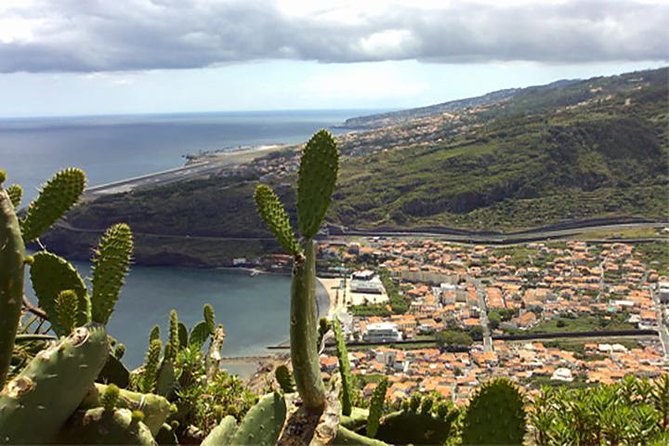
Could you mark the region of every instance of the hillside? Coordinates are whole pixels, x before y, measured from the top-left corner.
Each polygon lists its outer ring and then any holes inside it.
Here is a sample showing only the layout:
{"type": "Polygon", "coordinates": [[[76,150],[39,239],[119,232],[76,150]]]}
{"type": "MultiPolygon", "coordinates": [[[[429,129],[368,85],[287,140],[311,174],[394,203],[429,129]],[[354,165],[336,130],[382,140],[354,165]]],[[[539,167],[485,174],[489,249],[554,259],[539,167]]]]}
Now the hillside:
{"type": "MultiPolygon", "coordinates": [[[[515,231],[570,221],[608,217],[638,217],[666,220],[669,210],[668,168],[669,164],[667,96],[668,69],[625,74],[519,90],[502,102],[470,105],[455,111],[404,119],[400,124],[375,130],[344,135],[338,138],[344,155],[338,187],[327,222],[358,229],[444,227],[472,230],[515,231]]],[[[127,221],[138,235],[137,262],[221,266],[237,255],[255,255],[275,248],[254,210],[252,195],[257,180],[273,183],[285,202],[293,203],[292,179],[296,166],[297,147],[276,153],[232,173],[128,193],[105,196],[89,202],[70,213],[67,222],[69,229],[62,228],[45,239],[51,248],[73,256],[88,254],[95,232],[116,221],[127,221]]]]}

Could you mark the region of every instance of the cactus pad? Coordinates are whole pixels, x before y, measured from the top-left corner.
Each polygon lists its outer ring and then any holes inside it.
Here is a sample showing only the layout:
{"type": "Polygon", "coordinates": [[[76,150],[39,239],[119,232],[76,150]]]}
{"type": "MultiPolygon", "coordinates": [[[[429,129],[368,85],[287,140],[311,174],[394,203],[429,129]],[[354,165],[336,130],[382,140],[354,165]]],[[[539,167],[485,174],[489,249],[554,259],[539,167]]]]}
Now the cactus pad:
{"type": "Polygon", "coordinates": [[[117,224],[110,227],[101,238],[92,263],[93,278],[92,276],[93,291],[91,300],[92,306],[92,320],[103,324],[107,323],[120,294],[121,287],[128,272],[133,248],[132,232],[127,224],[117,224]]]}
{"type": "Polygon", "coordinates": [[[90,320],[90,305],[85,285],[77,270],[67,260],[48,252],[43,251],[36,253],[33,257],[33,262],[30,269],[30,275],[34,291],[39,301],[39,306],[46,312],[55,332],[60,335],[65,335],[69,333],[58,323],[58,314],[56,308],[56,300],[61,291],[68,290],[74,291],[78,297],[77,312],[77,325],[82,325],[90,320]]]}
{"type": "Polygon", "coordinates": [[[379,422],[384,408],[386,394],[388,387],[388,380],[385,376],[378,384],[374,390],[373,393],[370,405],[369,414],[366,431],[367,435],[372,438],[376,437],[379,426],[379,422]]]}
{"type": "Polygon", "coordinates": [[[152,392],[155,390],[160,359],[160,354],[162,347],[162,343],[160,339],[155,339],[150,342],[149,348],[147,352],[143,375],[142,383],[141,387],[144,392],[152,392]]]}
{"type": "MultiPolygon", "coordinates": [[[[171,403],[163,397],[149,393],[145,394],[131,391],[123,389],[119,389],[118,398],[116,401],[116,408],[126,408],[132,410],[141,410],[144,414],[144,422],[149,428],[154,435],[158,433],[170,413],[171,403]]],[[[102,398],[109,386],[102,384],[96,383],[89,390],[79,407],[82,409],[88,409],[98,407],[103,404],[102,398]]]]}
{"type": "Polygon", "coordinates": [[[275,392],[261,398],[259,402],[250,409],[240,424],[232,439],[231,445],[236,446],[247,445],[251,444],[261,446],[274,446],[283,427],[286,416],[286,403],[283,397],[279,393],[275,392]]]}
{"type": "Polygon", "coordinates": [[[230,445],[233,437],[237,428],[236,419],[229,415],[222,419],[218,426],[213,429],[200,445],[203,446],[225,446],[230,445]]]}
{"type": "Polygon", "coordinates": [[[213,335],[216,328],[214,311],[213,307],[209,304],[205,304],[203,307],[203,317],[210,334],[213,335]]]}
{"type": "Polygon", "coordinates": [[[135,417],[133,412],[128,409],[117,409],[109,412],[102,408],[94,408],[85,411],[81,410],[76,412],[68,421],[56,439],[57,443],[70,444],[98,444],[121,445],[155,446],[156,442],[147,426],[135,417]]]}
{"type": "Polygon", "coordinates": [[[80,403],[102,368],[109,353],[106,330],[100,325],[93,324],[75,329],[72,334],[37,354],[21,373],[7,384],[0,394],[0,441],[17,444],[42,444],[50,441],[80,403]]]}
{"type": "Polygon", "coordinates": [[[76,324],[77,314],[78,298],[76,294],[73,290],[65,290],[60,292],[56,299],[55,304],[58,322],[58,323],[62,328],[65,333],[70,333],[74,328],[76,324]]]}
{"type": "Polygon", "coordinates": [[[258,212],[270,229],[285,252],[291,255],[296,255],[299,251],[299,247],[288,216],[283,205],[279,199],[269,186],[260,183],[256,188],[254,196],[258,212]]]}
{"type": "Polygon", "coordinates": [[[44,233],[47,229],[67,212],[76,203],[83,192],[86,184],[86,178],[84,173],[81,169],[69,168],[59,172],[44,185],[38,196],[28,207],[25,219],[21,223],[23,238],[26,243],[34,240],[44,233]]]}
{"type": "Polygon", "coordinates": [[[23,190],[21,186],[17,184],[14,184],[9,186],[6,190],[14,209],[18,209],[20,205],[22,198],[23,194],[23,190]]]}
{"type": "Polygon", "coordinates": [[[284,393],[291,393],[295,392],[295,386],[293,378],[291,373],[286,365],[279,365],[275,370],[275,377],[281,388],[284,393]]]}
{"type": "Polygon", "coordinates": [[[329,131],[321,130],[314,135],[308,142],[302,154],[299,168],[297,202],[298,224],[301,235],[306,238],[313,238],[319,230],[330,203],[337,177],[339,160],[338,148],[329,131]]]}
{"type": "Polygon", "coordinates": [[[517,445],[522,444],[525,433],[525,413],[523,397],[517,387],[509,379],[499,378],[489,381],[481,386],[470,400],[463,420],[462,441],[463,445],[480,444],[494,444],[517,445]]]}
{"type": "Polygon", "coordinates": [[[207,323],[203,321],[200,321],[192,327],[190,334],[189,345],[199,350],[200,350],[210,335],[210,332],[207,323]]]}

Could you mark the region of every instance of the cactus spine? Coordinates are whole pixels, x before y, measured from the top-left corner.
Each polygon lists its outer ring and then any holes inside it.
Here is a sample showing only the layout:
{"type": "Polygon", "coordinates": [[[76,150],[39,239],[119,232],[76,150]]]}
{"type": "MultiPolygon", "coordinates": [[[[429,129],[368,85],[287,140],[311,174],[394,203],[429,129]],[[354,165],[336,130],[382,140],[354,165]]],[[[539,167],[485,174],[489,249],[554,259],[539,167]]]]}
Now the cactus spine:
{"type": "Polygon", "coordinates": [[[71,335],[39,353],[20,374],[8,383],[0,394],[0,431],[2,435],[0,442],[5,443],[32,444],[41,444],[50,441],[69,417],[75,410],[102,369],[109,354],[106,330],[100,325],[89,325],[76,329],[71,335]]]}
{"type": "Polygon", "coordinates": [[[349,359],[343,332],[340,321],[335,316],[333,323],[334,331],[336,339],[336,349],[339,365],[339,369],[342,380],[342,414],[345,416],[350,416],[352,408],[352,398],[351,394],[352,390],[352,379],[349,359]]]}
{"type": "Polygon", "coordinates": [[[25,249],[14,207],[7,193],[1,186],[5,178],[4,172],[0,171],[0,387],[1,389],[7,377],[13,350],[14,342],[20,317],[23,295],[24,261],[25,249]]]}
{"type": "Polygon", "coordinates": [[[284,250],[294,258],[291,291],[291,320],[290,327],[291,349],[291,358],[296,385],[306,410],[313,413],[322,413],[326,403],[325,390],[321,376],[317,342],[318,338],[317,310],[316,305],[315,247],[313,238],[318,231],[329,205],[337,177],[339,152],[330,133],[323,130],[316,133],[307,144],[302,154],[299,169],[297,203],[298,225],[303,239],[298,243],[289,222],[288,215],[278,198],[267,185],[257,185],[255,199],[259,214],[272,231],[284,250]]]}

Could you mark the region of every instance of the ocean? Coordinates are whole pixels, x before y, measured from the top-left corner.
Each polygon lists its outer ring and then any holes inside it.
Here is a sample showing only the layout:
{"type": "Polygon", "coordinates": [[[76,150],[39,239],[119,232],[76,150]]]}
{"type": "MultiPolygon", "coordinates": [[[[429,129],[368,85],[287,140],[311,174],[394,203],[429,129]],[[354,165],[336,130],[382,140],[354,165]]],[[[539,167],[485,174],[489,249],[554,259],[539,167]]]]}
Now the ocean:
{"type": "MultiPolygon", "coordinates": [[[[306,141],[315,131],[341,124],[346,118],[372,113],[371,110],[328,110],[322,111],[291,111],[204,113],[81,117],[15,118],[0,119],[0,167],[8,171],[8,184],[19,183],[25,188],[25,201],[34,197],[39,186],[57,170],[67,167],[80,167],[86,171],[89,185],[97,185],[181,166],[184,162],[184,155],[201,151],[257,145],[298,143],[306,141]]],[[[333,128],[334,133],[341,132],[333,128]]]]}
{"type": "MultiPolygon", "coordinates": [[[[180,114],[171,115],[0,119],[0,167],[7,170],[10,184],[14,182],[23,185],[26,192],[24,204],[35,195],[39,185],[58,169],[70,166],[82,167],[86,172],[91,186],[176,167],[184,164],[183,155],[204,150],[268,144],[299,143],[307,140],[316,130],[340,124],[347,118],[372,112],[363,110],[327,111],[180,114]]],[[[110,334],[126,345],[125,363],[130,367],[141,365],[148,343],[148,334],[154,324],[160,325],[164,341],[166,337],[170,309],[176,309],[181,320],[189,326],[202,319],[202,305],[210,302],[214,307],[218,322],[223,323],[227,333],[223,356],[250,356],[267,354],[267,346],[285,342],[288,338],[289,293],[290,283],[289,277],[263,274],[252,277],[247,273],[226,271],[133,266],[109,325],[110,334]]],[[[82,276],[90,277],[89,264],[75,262],[82,276]]]]}

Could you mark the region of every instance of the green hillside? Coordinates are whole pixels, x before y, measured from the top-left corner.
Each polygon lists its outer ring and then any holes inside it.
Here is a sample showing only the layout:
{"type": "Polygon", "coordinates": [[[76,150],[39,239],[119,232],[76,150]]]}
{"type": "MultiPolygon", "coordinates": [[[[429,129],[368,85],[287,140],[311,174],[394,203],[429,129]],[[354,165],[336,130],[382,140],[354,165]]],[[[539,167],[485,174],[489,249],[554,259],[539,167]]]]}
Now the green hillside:
{"type": "MultiPolygon", "coordinates": [[[[343,158],[337,191],[328,219],[329,223],[355,228],[409,228],[435,226],[464,229],[507,231],[528,229],[567,221],[607,217],[640,217],[665,220],[669,212],[669,168],[667,92],[668,68],[521,90],[503,103],[474,105],[455,112],[410,119],[392,127],[340,136],[343,158]]],[[[274,248],[270,240],[243,241],[211,239],[206,237],[269,237],[254,209],[252,195],[256,181],[271,182],[286,203],[293,203],[292,185],[297,147],[273,154],[234,175],[207,178],[98,198],[70,212],[67,223],[76,229],[99,230],[118,220],[130,223],[138,235],[137,259],[151,263],[153,258],[173,258],[175,263],[224,264],[234,255],[253,254],[274,248]],[[268,172],[257,167],[269,163],[281,167],[268,172]],[[190,246],[190,258],[184,260],[185,245],[190,246]]],[[[53,248],[75,255],[87,245],[86,233],[60,230],[46,238],[53,248]]]]}

